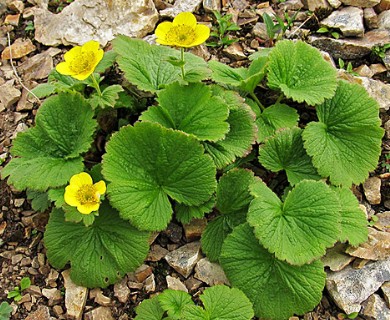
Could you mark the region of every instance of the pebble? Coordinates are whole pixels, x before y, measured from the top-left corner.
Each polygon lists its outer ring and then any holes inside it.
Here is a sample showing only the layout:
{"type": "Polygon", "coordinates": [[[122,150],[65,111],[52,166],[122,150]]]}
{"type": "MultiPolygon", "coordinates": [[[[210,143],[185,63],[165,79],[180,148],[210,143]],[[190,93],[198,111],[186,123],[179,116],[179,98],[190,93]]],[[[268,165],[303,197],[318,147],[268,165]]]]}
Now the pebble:
{"type": "Polygon", "coordinates": [[[292,10],[293,11],[297,11],[303,8],[304,5],[302,4],[301,0],[287,0],[287,1],[279,3],[278,7],[284,11],[292,10]]]}
{"type": "MultiPolygon", "coordinates": [[[[354,77],[355,81],[363,86],[371,97],[377,101],[381,110],[382,111],[386,111],[390,109],[390,85],[382,82],[378,80],[375,80],[364,77],[354,77]]],[[[379,195],[376,195],[376,199],[378,199],[379,195]]]]}
{"type": "Polygon", "coordinates": [[[236,42],[223,49],[223,53],[227,55],[227,56],[231,58],[239,61],[242,60],[247,59],[247,57],[243,51],[243,49],[240,43],[238,42],[236,42]]]}
{"type": "Polygon", "coordinates": [[[381,2],[381,0],[340,0],[344,5],[349,6],[362,7],[364,8],[373,7],[381,2]]]}
{"type": "Polygon", "coordinates": [[[41,80],[47,78],[49,74],[53,68],[53,58],[48,52],[44,52],[39,54],[33,56],[33,57],[29,58],[17,67],[17,70],[20,76],[25,80],[41,80]]]}
{"type": "Polygon", "coordinates": [[[22,207],[25,201],[25,199],[23,198],[17,198],[19,199],[14,199],[14,206],[18,208],[22,207]]]}
{"type": "Polygon", "coordinates": [[[23,258],[23,255],[21,254],[15,254],[17,255],[13,255],[11,259],[11,263],[14,265],[18,264],[23,258]]]}
{"type": "Polygon", "coordinates": [[[371,64],[369,67],[372,71],[374,74],[374,75],[382,73],[386,71],[387,70],[385,66],[384,65],[379,63],[380,64],[371,64]]]}
{"type": "Polygon", "coordinates": [[[207,258],[202,258],[204,259],[199,260],[195,267],[195,273],[194,277],[211,286],[220,284],[224,284],[229,285],[229,282],[222,268],[219,264],[210,262],[207,258]]]}
{"type": "Polygon", "coordinates": [[[55,287],[57,286],[56,282],[58,278],[59,274],[55,269],[51,269],[49,274],[45,280],[46,285],[53,287],[55,287]]]}
{"type": "Polygon", "coordinates": [[[203,282],[197,279],[192,276],[189,277],[189,278],[184,281],[184,282],[186,286],[189,291],[194,291],[198,290],[198,289],[203,283],[203,282]]]}
{"type": "Polygon", "coordinates": [[[59,289],[53,288],[47,289],[49,288],[46,288],[42,289],[42,295],[46,297],[49,301],[48,302],[48,306],[52,306],[58,304],[62,301],[63,298],[61,293],[59,289]]]}
{"type": "Polygon", "coordinates": [[[367,201],[371,204],[380,204],[381,200],[381,191],[380,193],[381,185],[381,179],[377,177],[369,177],[363,184],[363,188],[367,201]]]}
{"type": "Polygon", "coordinates": [[[27,55],[32,52],[36,50],[36,48],[33,44],[29,38],[25,39],[19,38],[14,41],[14,42],[10,47],[6,47],[3,51],[1,57],[1,59],[5,60],[9,60],[11,57],[11,52],[12,54],[12,58],[14,59],[18,59],[27,55]]]}
{"type": "Polygon", "coordinates": [[[363,315],[369,319],[382,320],[386,320],[390,319],[390,310],[386,305],[385,301],[377,294],[373,294],[362,304],[363,308],[363,310],[362,315],[363,315]]]}
{"type": "Polygon", "coordinates": [[[156,289],[155,277],[154,274],[152,274],[147,278],[146,278],[144,282],[144,286],[143,286],[146,293],[154,292],[156,289]]]}
{"type": "Polygon", "coordinates": [[[381,0],[380,3],[374,8],[378,11],[376,12],[382,12],[386,10],[389,10],[390,8],[390,0],[381,0]]]}
{"type": "Polygon", "coordinates": [[[184,12],[194,12],[199,8],[202,3],[202,0],[176,0],[173,6],[167,8],[159,12],[161,16],[165,17],[169,17],[173,18],[177,16],[179,13],[184,12]]]}
{"type": "Polygon", "coordinates": [[[142,265],[136,269],[135,274],[135,279],[140,283],[144,281],[147,277],[151,275],[153,271],[152,267],[149,266],[145,264],[142,265]]]}
{"type": "Polygon", "coordinates": [[[340,7],[342,4],[343,3],[339,0],[328,0],[328,2],[332,8],[336,9],[340,7]]]}
{"type": "Polygon", "coordinates": [[[94,301],[98,304],[102,306],[106,306],[107,307],[112,305],[112,303],[111,299],[103,294],[101,289],[100,288],[91,289],[89,295],[91,299],[94,298],[94,301]]]}
{"type": "Polygon", "coordinates": [[[376,217],[379,219],[375,222],[374,227],[377,229],[381,231],[390,232],[390,211],[386,211],[378,213],[377,212],[376,217]]]}
{"type": "Polygon", "coordinates": [[[364,64],[354,69],[354,72],[358,73],[360,77],[366,77],[371,78],[374,74],[374,72],[366,65],[364,64]]]}
{"type": "Polygon", "coordinates": [[[125,277],[119,282],[115,284],[113,289],[114,291],[114,295],[118,300],[118,301],[122,303],[126,303],[128,301],[130,294],[130,290],[128,286],[127,285],[127,277],[125,277]]]}
{"type": "Polygon", "coordinates": [[[383,29],[390,29],[390,11],[388,10],[381,12],[378,17],[378,28],[383,29]]]}
{"type": "Polygon", "coordinates": [[[168,253],[165,258],[169,265],[186,278],[190,275],[194,267],[201,257],[200,252],[200,242],[192,242],[181,247],[173,251],[168,253]]]}
{"type": "Polygon", "coordinates": [[[148,254],[148,257],[145,259],[148,261],[154,261],[152,262],[160,261],[168,252],[168,250],[164,248],[157,244],[153,244],[148,254]]]}
{"type": "Polygon", "coordinates": [[[37,310],[29,314],[25,319],[26,320],[51,320],[49,309],[47,306],[39,305],[37,310]]]}
{"type": "Polygon", "coordinates": [[[328,4],[327,0],[302,0],[303,6],[304,4],[304,9],[307,9],[314,12],[317,9],[325,9],[329,8],[329,2],[328,4]]]}
{"type": "Polygon", "coordinates": [[[16,14],[14,15],[7,15],[4,20],[4,24],[6,25],[10,25],[18,27],[20,19],[20,14],[16,14]]]}
{"type": "Polygon", "coordinates": [[[353,7],[347,7],[340,10],[334,11],[325,19],[321,21],[320,25],[327,27],[331,29],[340,29],[343,35],[347,37],[363,37],[364,33],[363,16],[363,10],[359,8],[353,7]]]}
{"type": "Polygon", "coordinates": [[[163,233],[164,234],[174,243],[178,244],[181,240],[183,231],[181,226],[172,222],[171,222],[163,233]]]}
{"type": "Polygon", "coordinates": [[[208,219],[205,218],[201,219],[193,219],[189,224],[185,224],[183,225],[185,237],[188,242],[191,242],[200,238],[207,225],[207,220],[208,219]]]}
{"type": "Polygon", "coordinates": [[[82,316],[83,310],[85,306],[87,298],[88,289],[84,287],[76,285],[70,278],[70,269],[69,269],[62,272],[62,276],[64,280],[65,294],[65,303],[66,311],[68,316],[77,320],[81,320],[82,316]]]}
{"type": "Polygon", "coordinates": [[[36,285],[30,285],[30,287],[26,289],[26,293],[27,292],[35,296],[40,297],[42,294],[40,287],[36,285]]]}
{"type": "Polygon", "coordinates": [[[347,246],[346,244],[338,243],[333,248],[327,249],[325,256],[322,257],[321,260],[324,264],[324,266],[329,267],[331,271],[339,271],[343,269],[348,265],[354,260],[354,259],[355,258],[350,256],[345,253],[347,246]]]}
{"type": "Polygon", "coordinates": [[[211,12],[216,11],[220,12],[221,8],[221,0],[203,0],[203,7],[206,12],[211,12]]]}
{"type": "Polygon", "coordinates": [[[378,27],[378,17],[374,9],[372,8],[365,8],[363,12],[364,21],[367,28],[370,29],[377,29],[378,27]]]}
{"type": "Polygon", "coordinates": [[[60,305],[56,305],[54,306],[53,307],[53,311],[56,316],[59,317],[62,315],[63,315],[64,311],[60,305]]]}
{"type": "Polygon", "coordinates": [[[97,308],[92,310],[86,313],[85,314],[84,319],[87,320],[115,320],[112,315],[110,308],[106,307],[99,307],[97,308]]]}
{"type": "Polygon", "coordinates": [[[384,127],[385,131],[385,135],[387,139],[390,139],[390,120],[389,120],[385,122],[384,127]]]}
{"type": "Polygon", "coordinates": [[[8,2],[8,8],[13,11],[20,13],[22,13],[24,9],[24,5],[23,1],[17,0],[13,1],[12,0],[9,4],[8,2]]]}
{"type": "Polygon", "coordinates": [[[178,278],[174,277],[168,275],[167,277],[166,275],[166,280],[168,289],[177,290],[181,291],[188,292],[188,290],[186,286],[178,278]]]}
{"type": "Polygon", "coordinates": [[[18,101],[21,95],[21,91],[15,88],[14,85],[13,81],[9,81],[4,84],[0,86],[0,101],[4,106],[8,110],[12,105],[18,101]]]}

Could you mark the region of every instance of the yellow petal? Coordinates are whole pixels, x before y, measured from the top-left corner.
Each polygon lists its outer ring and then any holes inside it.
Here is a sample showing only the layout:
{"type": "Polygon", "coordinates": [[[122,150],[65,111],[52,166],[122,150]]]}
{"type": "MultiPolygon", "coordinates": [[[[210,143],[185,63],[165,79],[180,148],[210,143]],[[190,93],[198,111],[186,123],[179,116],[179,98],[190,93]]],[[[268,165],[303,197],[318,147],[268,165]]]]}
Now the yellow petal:
{"type": "Polygon", "coordinates": [[[209,38],[210,34],[210,28],[205,25],[199,24],[198,24],[195,29],[195,32],[196,36],[194,42],[193,40],[192,46],[196,46],[201,44],[203,43],[209,38]]]}
{"type": "Polygon", "coordinates": [[[160,40],[165,41],[167,33],[169,32],[173,25],[172,22],[171,22],[166,21],[159,24],[156,29],[155,32],[156,37],[158,38],[157,41],[160,40]]]}
{"type": "Polygon", "coordinates": [[[79,205],[79,201],[77,199],[78,187],[72,186],[74,185],[70,185],[65,188],[65,190],[64,199],[67,204],[71,206],[77,206],[79,205]]]}
{"type": "Polygon", "coordinates": [[[106,191],[106,185],[104,181],[102,180],[94,184],[94,186],[95,190],[100,194],[98,195],[103,195],[106,191]]]}
{"type": "Polygon", "coordinates": [[[85,72],[77,74],[72,75],[70,75],[74,78],[81,81],[86,79],[92,74],[94,70],[92,69],[93,70],[88,70],[85,72]]]}
{"type": "Polygon", "coordinates": [[[93,183],[91,176],[87,173],[83,172],[79,174],[77,174],[71,177],[70,182],[69,184],[74,186],[76,187],[80,187],[84,185],[92,185],[93,183]]]}
{"type": "Polygon", "coordinates": [[[81,205],[81,204],[77,206],[77,209],[80,213],[85,214],[89,214],[94,211],[97,211],[99,209],[100,203],[86,203],[88,204],[81,205]]]}
{"type": "Polygon", "coordinates": [[[95,60],[92,66],[94,71],[96,67],[103,58],[104,54],[104,51],[101,49],[100,49],[96,52],[95,56],[95,60]]]}
{"type": "Polygon", "coordinates": [[[62,62],[58,64],[57,63],[56,70],[57,72],[64,75],[71,75],[75,73],[69,68],[69,64],[66,62],[62,62]]]}
{"type": "Polygon", "coordinates": [[[75,46],[77,47],[74,47],[70,50],[64,54],[64,60],[68,62],[72,60],[77,58],[81,53],[82,52],[82,48],[79,46],[75,46]]]}
{"type": "Polygon", "coordinates": [[[197,24],[197,21],[195,17],[192,13],[188,12],[183,12],[181,13],[180,13],[175,17],[173,21],[173,25],[187,25],[193,28],[195,28],[197,24]]]}
{"type": "Polygon", "coordinates": [[[99,42],[92,40],[83,44],[81,48],[82,48],[82,51],[90,51],[95,52],[99,50],[99,46],[100,46],[99,42]]]}

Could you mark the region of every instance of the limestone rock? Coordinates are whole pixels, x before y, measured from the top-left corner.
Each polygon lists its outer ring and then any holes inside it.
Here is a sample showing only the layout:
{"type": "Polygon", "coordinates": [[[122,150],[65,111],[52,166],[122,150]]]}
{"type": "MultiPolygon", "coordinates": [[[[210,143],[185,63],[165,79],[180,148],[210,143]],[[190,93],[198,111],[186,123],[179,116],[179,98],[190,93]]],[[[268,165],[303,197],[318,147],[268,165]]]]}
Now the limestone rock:
{"type": "Polygon", "coordinates": [[[381,0],[340,0],[344,5],[349,6],[361,7],[364,8],[369,7],[373,7],[378,4],[379,4],[381,0]]]}
{"type": "Polygon", "coordinates": [[[155,277],[153,273],[149,276],[149,277],[145,279],[144,284],[144,288],[145,292],[150,293],[150,292],[154,292],[156,290],[155,277]]]}
{"type": "Polygon", "coordinates": [[[35,37],[37,41],[49,46],[53,46],[61,44],[68,45],[80,45],[90,40],[97,40],[103,47],[118,34],[123,34],[132,37],[141,38],[153,31],[158,20],[158,14],[156,9],[152,0],[135,0],[131,1],[123,0],[116,0],[115,2],[102,0],[75,0],[58,14],[53,14],[45,7],[36,8],[34,15],[35,37]]]}
{"type": "Polygon", "coordinates": [[[21,95],[21,92],[13,86],[13,81],[9,81],[4,84],[0,86],[0,101],[4,106],[7,109],[11,107],[12,105],[18,101],[21,95]]]}
{"type": "Polygon", "coordinates": [[[363,183],[363,187],[365,195],[367,199],[370,204],[380,204],[381,200],[381,190],[380,192],[381,186],[381,179],[377,177],[370,177],[363,183]]]}
{"type": "MultiPolygon", "coordinates": [[[[379,219],[375,222],[374,227],[377,229],[382,230],[380,231],[390,232],[390,211],[384,211],[386,212],[377,213],[376,216],[379,219]]],[[[390,125],[390,119],[388,122],[389,122],[390,125]]]]}
{"type": "Polygon", "coordinates": [[[360,311],[362,302],[379,289],[383,283],[390,280],[390,259],[386,260],[367,263],[362,269],[354,269],[349,266],[338,272],[328,272],[326,283],[326,287],[329,293],[338,306],[347,314],[360,311]]]}
{"type": "Polygon", "coordinates": [[[304,9],[307,9],[311,11],[315,11],[317,9],[326,9],[330,7],[328,2],[326,1],[328,0],[302,0],[303,6],[304,4],[304,9]]]}
{"type": "Polygon", "coordinates": [[[363,64],[353,70],[355,71],[358,75],[362,77],[366,77],[371,78],[374,74],[374,73],[367,65],[363,64]]]}
{"type": "Polygon", "coordinates": [[[167,277],[166,275],[166,280],[168,289],[184,291],[184,292],[188,292],[188,290],[187,288],[178,278],[174,277],[168,275],[167,277]]]}
{"type": "Polygon", "coordinates": [[[176,0],[173,6],[160,11],[160,15],[163,16],[171,17],[172,18],[176,17],[179,13],[184,12],[193,12],[197,10],[200,6],[202,4],[202,0],[176,0]]]}
{"type": "Polygon", "coordinates": [[[46,297],[49,301],[48,302],[48,306],[52,306],[58,304],[62,301],[62,296],[60,291],[56,288],[51,288],[49,289],[45,288],[43,289],[42,290],[42,295],[46,297]]]}
{"type": "Polygon", "coordinates": [[[154,244],[152,245],[147,258],[145,259],[148,261],[155,261],[153,262],[160,261],[168,252],[168,250],[164,248],[157,244],[154,244]]]}
{"type": "Polygon", "coordinates": [[[67,312],[68,317],[72,319],[81,320],[82,316],[83,310],[85,306],[87,298],[88,289],[84,287],[76,285],[70,278],[70,271],[69,269],[62,272],[63,280],[64,278],[65,296],[65,305],[67,312]]]}
{"type": "Polygon", "coordinates": [[[207,225],[207,220],[208,219],[205,218],[201,219],[194,219],[188,224],[183,225],[185,236],[188,242],[193,241],[200,238],[207,225]]]}
{"type": "Polygon", "coordinates": [[[202,281],[211,286],[219,284],[225,284],[229,285],[229,282],[222,268],[219,264],[210,262],[207,258],[202,258],[197,264],[195,268],[195,273],[194,277],[202,281]]]}
{"type": "Polygon", "coordinates": [[[29,38],[25,39],[19,38],[14,41],[14,43],[9,47],[7,46],[3,51],[0,59],[7,60],[11,59],[11,55],[12,55],[12,59],[17,59],[23,57],[36,50],[36,48],[33,44],[29,38]]]}
{"type": "Polygon", "coordinates": [[[325,19],[321,21],[321,26],[324,26],[328,28],[336,28],[340,30],[344,36],[349,37],[363,37],[364,33],[363,16],[363,10],[359,8],[353,7],[347,7],[340,10],[334,12],[325,19]]]}
{"type": "Polygon", "coordinates": [[[95,309],[86,313],[84,317],[85,320],[114,320],[110,308],[106,307],[99,307],[95,309]]]}
{"type": "Polygon", "coordinates": [[[385,301],[377,294],[372,294],[363,304],[363,310],[362,314],[369,319],[382,320],[386,320],[390,319],[390,310],[386,305],[385,301]]]}
{"type": "Polygon", "coordinates": [[[120,282],[115,284],[113,289],[114,291],[114,295],[121,303],[125,303],[128,301],[130,294],[130,290],[127,285],[127,276],[120,281],[120,282]]]}
{"type": "Polygon", "coordinates": [[[343,3],[339,0],[328,0],[328,2],[332,8],[336,9],[340,7],[342,4],[343,3]]]}
{"type": "MultiPolygon", "coordinates": [[[[374,74],[375,75],[382,73],[387,71],[386,67],[382,64],[379,63],[375,64],[371,64],[369,67],[372,71],[374,74]]],[[[389,137],[390,139],[390,136],[389,137]]]]}
{"type": "Polygon", "coordinates": [[[152,267],[149,266],[145,264],[142,265],[136,269],[135,274],[135,278],[137,282],[143,282],[147,277],[151,275],[153,271],[152,267]]]}
{"type": "Polygon", "coordinates": [[[378,24],[378,17],[374,9],[372,8],[365,8],[363,12],[363,14],[364,22],[368,29],[377,29],[379,25],[378,24]]]}
{"type": "Polygon", "coordinates": [[[49,309],[47,306],[39,305],[38,309],[34,312],[30,313],[25,319],[26,320],[49,320],[51,319],[49,309]]]}
{"type": "Polygon", "coordinates": [[[385,111],[389,110],[390,106],[390,85],[386,84],[381,81],[371,79],[364,77],[355,77],[356,82],[363,85],[363,86],[367,91],[371,97],[377,101],[381,109],[381,110],[385,111]]]}
{"type": "Polygon", "coordinates": [[[24,80],[38,80],[47,78],[49,74],[53,68],[53,60],[52,56],[46,53],[40,53],[30,58],[25,61],[20,65],[19,65],[17,69],[20,76],[22,76],[24,80]]]}
{"type": "Polygon", "coordinates": [[[186,278],[190,275],[194,267],[201,257],[200,254],[200,242],[192,242],[181,247],[169,253],[165,256],[165,260],[167,261],[169,265],[186,278]]]}
{"type": "Polygon", "coordinates": [[[378,19],[378,28],[382,29],[386,29],[389,30],[390,28],[390,11],[388,10],[386,10],[379,14],[378,19]]]}
{"type": "Polygon", "coordinates": [[[340,244],[336,244],[333,248],[328,249],[325,256],[321,258],[321,259],[324,264],[324,266],[329,267],[331,271],[339,271],[343,269],[348,265],[349,265],[354,258],[350,256],[345,253],[345,249],[347,248],[347,245],[339,243],[340,244]]]}
{"type": "Polygon", "coordinates": [[[350,247],[345,251],[350,255],[364,259],[371,260],[384,260],[390,258],[390,233],[388,232],[379,231],[373,228],[369,228],[368,241],[364,243],[357,247],[350,247]]]}
{"type": "Polygon", "coordinates": [[[203,282],[197,279],[192,276],[189,277],[189,278],[184,281],[184,282],[186,286],[189,291],[193,291],[198,290],[198,289],[203,283],[203,282]]]}
{"type": "Polygon", "coordinates": [[[204,8],[206,12],[211,12],[216,11],[220,12],[221,10],[221,0],[203,0],[203,8],[204,8]]]}

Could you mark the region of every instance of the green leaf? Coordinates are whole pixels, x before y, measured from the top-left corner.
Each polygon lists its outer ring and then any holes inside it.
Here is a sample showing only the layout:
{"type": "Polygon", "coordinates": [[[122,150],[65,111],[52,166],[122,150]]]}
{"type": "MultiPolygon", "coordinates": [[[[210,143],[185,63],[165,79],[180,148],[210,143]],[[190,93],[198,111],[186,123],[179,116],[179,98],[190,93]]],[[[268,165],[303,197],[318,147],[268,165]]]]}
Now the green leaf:
{"type": "Polygon", "coordinates": [[[64,196],[65,191],[65,187],[61,188],[48,190],[48,198],[56,204],[54,205],[58,208],[62,207],[65,203],[64,196]]]}
{"type": "Polygon", "coordinates": [[[21,190],[27,188],[38,191],[44,191],[51,187],[57,187],[65,184],[71,176],[84,170],[83,159],[80,154],[86,152],[90,147],[97,122],[93,119],[94,113],[87,103],[79,94],[63,93],[48,98],[41,106],[36,117],[36,126],[23,133],[18,134],[11,151],[12,155],[20,158],[14,158],[1,172],[2,178],[10,176],[8,182],[21,190]]]}
{"type": "Polygon", "coordinates": [[[274,137],[268,139],[264,145],[259,149],[259,160],[262,165],[269,170],[276,172],[281,170],[285,170],[290,184],[294,185],[305,179],[319,180],[321,178],[318,174],[312,163],[311,159],[306,152],[303,145],[303,141],[301,135],[303,131],[299,128],[293,128],[291,129],[286,129],[277,133],[274,137]]]}
{"type": "Polygon", "coordinates": [[[208,315],[207,319],[224,320],[250,320],[255,316],[252,308],[252,304],[242,291],[236,288],[232,288],[222,285],[218,285],[216,286],[207,288],[200,297],[203,303],[205,309],[208,315]]]}
{"type": "Polygon", "coordinates": [[[339,198],[339,202],[341,207],[341,232],[339,236],[339,241],[343,242],[347,241],[353,246],[357,246],[363,242],[367,241],[368,235],[368,229],[367,227],[368,223],[365,215],[363,211],[359,208],[359,204],[355,196],[349,189],[345,188],[338,188],[334,187],[333,189],[339,198]]]}
{"type": "Polygon", "coordinates": [[[102,59],[96,67],[94,71],[94,72],[99,73],[104,73],[108,68],[112,67],[117,57],[117,53],[112,50],[106,52],[104,52],[104,55],[102,59]]]}
{"type": "Polygon", "coordinates": [[[117,212],[109,206],[107,202],[103,202],[93,225],[89,227],[80,224],[65,222],[63,211],[55,208],[50,216],[44,237],[48,260],[56,268],[62,269],[69,261],[71,265],[71,278],[77,284],[91,288],[98,287],[106,287],[122,278],[126,273],[134,271],[145,259],[149,249],[148,240],[149,234],[138,230],[120,218],[117,212]]]}
{"type": "Polygon", "coordinates": [[[8,293],[7,296],[8,299],[14,298],[15,301],[17,301],[21,299],[21,294],[18,287],[16,288],[19,290],[13,290],[8,293]]]}
{"type": "Polygon", "coordinates": [[[9,320],[10,316],[11,316],[11,312],[13,311],[12,307],[5,301],[3,301],[0,305],[0,320],[9,320]]]}
{"type": "Polygon", "coordinates": [[[158,97],[159,106],[151,107],[141,115],[140,120],[158,123],[166,127],[182,131],[194,135],[200,140],[216,141],[224,138],[229,129],[229,125],[226,121],[229,114],[228,106],[218,97],[213,96],[210,87],[200,83],[183,86],[175,82],[159,92],[158,97]]]}
{"type": "Polygon", "coordinates": [[[116,103],[116,102],[119,98],[119,93],[124,91],[124,89],[119,85],[113,85],[106,87],[102,92],[102,93],[101,97],[98,93],[95,92],[90,99],[90,103],[94,108],[99,107],[103,108],[106,107],[114,107],[116,103]]]}
{"type": "Polygon", "coordinates": [[[276,131],[283,128],[289,128],[297,126],[299,118],[298,112],[295,109],[283,104],[278,103],[266,108],[257,118],[256,123],[258,127],[258,142],[264,142],[268,138],[275,134],[276,131]]]}
{"type": "Polygon", "coordinates": [[[39,98],[44,98],[49,96],[55,93],[56,89],[56,86],[52,84],[48,83],[43,83],[38,85],[30,91],[34,94],[39,98]]]}
{"type": "Polygon", "coordinates": [[[348,187],[362,182],[368,177],[368,173],[376,168],[381,151],[381,141],[384,131],[380,126],[381,121],[378,116],[378,103],[370,97],[364,88],[358,85],[340,81],[336,93],[333,98],[316,107],[319,122],[312,122],[307,125],[302,135],[307,152],[313,159],[313,163],[322,177],[329,177],[332,184],[348,187]]]}
{"type": "Polygon", "coordinates": [[[30,278],[26,277],[23,277],[20,282],[20,290],[21,292],[25,290],[31,286],[31,282],[30,278]]]}
{"type": "Polygon", "coordinates": [[[202,307],[193,305],[186,305],[183,310],[182,315],[183,319],[200,320],[210,320],[207,313],[202,307]]]}
{"type": "Polygon", "coordinates": [[[261,244],[280,260],[285,260],[292,265],[302,265],[318,258],[325,254],[326,248],[330,247],[337,241],[340,228],[340,206],[337,198],[333,191],[325,183],[318,181],[304,180],[296,185],[288,194],[283,204],[273,191],[270,191],[262,181],[257,181],[251,190],[257,197],[250,204],[247,221],[254,227],[255,233],[261,244]]]}
{"type": "Polygon", "coordinates": [[[204,154],[204,150],[196,139],[181,132],[165,128],[157,124],[143,122],[130,126],[124,127],[112,137],[106,147],[107,152],[103,158],[103,174],[106,179],[111,182],[108,186],[108,192],[112,205],[119,210],[122,218],[130,220],[137,227],[144,230],[161,230],[165,228],[170,220],[173,211],[168,196],[178,202],[191,206],[197,206],[209,200],[216,187],[215,175],[216,170],[211,158],[204,154]]]}
{"type": "Polygon", "coordinates": [[[243,157],[250,153],[252,149],[252,144],[255,143],[257,130],[255,122],[255,116],[252,110],[246,105],[244,104],[240,107],[235,109],[231,109],[227,121],[230,127],[230,131],[226,134],[225,139],[214,142],[204,142],[204,146],[206,151],[213,159],[218,169],[220,169],[233,162],[234,162],[237,157],[243,157]]]}
{"type": "Polygon", "coordinates": [[[158,296],[154,296],[153,298],[144,300],[135,308],[137,315],[134,320],[159,320],[163,319],[164,314],[164,310],[161,307],[158,298],[158,296]]]}
{"type": "Polygon", "coordinates": [[[39,192],[27,189],[27,199],[31,200],[31,205],[32,209],[36,211],[43,212],[48,209],[51,203],[51,201],[49,200],[47,192],[39,192]]]}
{"type": "Polygon", "coordinates": [[[310,105],[315,105],[323,102],[325,98],[330,98],[333,96],[337,86],[336,78],[337,74],[336,70],[327,62],[322,57],[319,51],[313,47],[301,41],[294,42],[289,40],[278,41],[276,45],[269,55],[269,61],[268,84],[271,89],[277,90],[281,90],[287,98],[290,98],[298,102],[306,102],[310,105]]]}
{"type": "MultiPolygon", "coordinates": [[[[128,81],[138,86],[139,89],[147,91],[155,92],[165,85],[178,81],[181,77],[181,69],[172,65],[168,60],[172,57],[180,59],[180,51],[164,46],[149,45],[148,43],[142,40],[132,39],[126,36],[118,36],[113,42],[114,51],[119,55],[118,62],[120,69],[123,70],[128,81]]],[[[186,62],[185,69],[187,75],[186,81],[198,82],[207,78],[209,73],[206,62],[201,58],[189,53],[185,53],[184,58],[186,62]]]]}
{"type": "Polygon", "coordinates": [[[174,319],[181,319],[181,314],[183,310],[186,305],[194,305],[193,300],[192,302],[191,297],[188,293],[181,291],[167,289],[162,293],[158,296],[158,300],[162,309],[168,313],[168,316],[174,319]]]}
{"type": "Polygon", "coordinates": [[[294,314],[302,314],[313,309],[319,303],[321,299],[326,277],[322,263],[318,261],[308,265],[299,266],[293,266],[283,261],[279,260],[260,245],[248,223],[235,228],[233,232],[228,236],[223,245],[220,262],[229,280],[233,286],[243,291],[253,304],[256,317],[278,320],[285,320],[294,314]]]}
{"type": "Polygon", "coordinates": [[[176,219],[183,224],[187,224],[187,223],[191,222],[192,219],[199,219],[203,218],[205,214],[211,212],[215,204],[215,197],[213,196],[207,201],[198,206],[189,206],[179,203],[175,203],[174,212],[175,210],[176,219]]]}
{"type": "Polygon", "coordinates": [[[86,227],[90,226],[94,223],[95,219],[95,215],[94,213],[86,214],[82,214],[78,211],[76,207],[72,207],[67,205],[63,205],[62,208],[64,212],[65,221],[67,222],[71,222],[78,223],[82,221],[83,221],[83,223],[86,227]]]}

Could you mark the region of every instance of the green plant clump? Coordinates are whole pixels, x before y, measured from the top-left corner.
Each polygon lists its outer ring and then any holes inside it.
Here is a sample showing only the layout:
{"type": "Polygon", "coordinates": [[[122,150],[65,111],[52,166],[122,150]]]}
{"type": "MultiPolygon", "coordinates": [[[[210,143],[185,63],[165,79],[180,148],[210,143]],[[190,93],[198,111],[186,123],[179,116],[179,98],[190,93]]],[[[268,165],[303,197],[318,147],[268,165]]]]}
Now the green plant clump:
{"type": "Polygon", "coordinates": [[[9,291],[8,295],[7,293],[7,298],[11,298],[15,301],[17,302],[22,299],[22,292],[30,287],[31,283],[31,280],[27,277],[23,277],[20,282],[20,286],[18,286],[14,287],[14,290],[9,291]]]}
{"type": "Polygon", "coordinates": [[[48,82],[34,89],[35,94],[45,99],[36,116],[36,125],[16,137],[11,151],[13,158],[1,171],[1,177],[20,190],[26,189],[35,209],[51,211],[44,238],[48,259],[54,267],[61,268],[70,262],[72,279],[78,284],[90,287],[105,287],[116,282],[143,263],[149,249],[149,232],[164,230],[173,218],[185,223],[215,211],[201,239],[203,250],[210,260],[221,264],[233,288],[221,287],[206,289],[201,298],[204,307],[194,305],[188,294],[167,291],[137,307],[138,319],[251,319],[251,303],[257,317],[268,319],[283,319],[312,310],[320,301],[325,282],[324,267],[320,259],[337,241],[358,245],[367,240],[367,220],[350,188],[364,181],[377,166],[383,133],[378,115],[378,105],[361,86],[337,79],[336,70],[324,60],[318,50],[301,41],[279,40],[267,55],[254,55],[249,67],[235,68],[213,61],[207,63],[195,55],[119,35],[113,42],[113,52],[106,52],[89,79],[79,80],[53,71],[48,82]],[[116,83],[103,75],[115,62],[131,87],[116,83]],[[80,183],[81,171],[93,181],[106,181],[107,191],[101,182],[83,184],[76,198],[65,197],[80,183]],[[93,213],[80,213],[78,205],[84,205],[83,201],[93,201],[93,213]],[[308,122],[299,120],[302,110],[312,115],[308,122]],[[148,99],[140,98],[140,91],[147,92],[148,99]],[[266,100],[258,85],[269,93],[266,100]],[[96,141],[107,141],[103,149],[96,141]],[[107,119],[114,123],[107,129],[107,119]]]}
{"type": "Polygon", "coordinates": [[[12,310],[13,310],[11,306],[5,301],[3,301],[0,305],[0,320],[9,320],[11,315],[12,310]]]}

